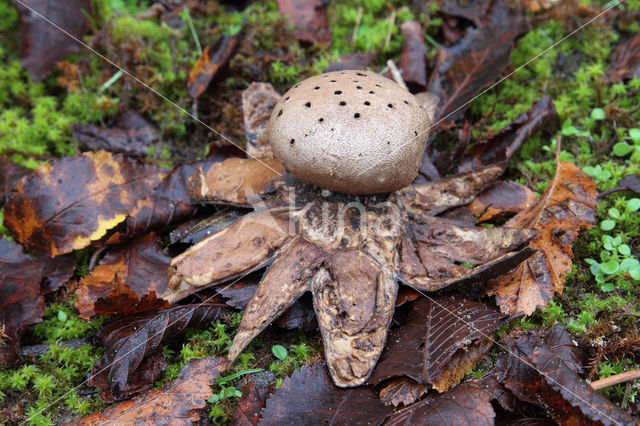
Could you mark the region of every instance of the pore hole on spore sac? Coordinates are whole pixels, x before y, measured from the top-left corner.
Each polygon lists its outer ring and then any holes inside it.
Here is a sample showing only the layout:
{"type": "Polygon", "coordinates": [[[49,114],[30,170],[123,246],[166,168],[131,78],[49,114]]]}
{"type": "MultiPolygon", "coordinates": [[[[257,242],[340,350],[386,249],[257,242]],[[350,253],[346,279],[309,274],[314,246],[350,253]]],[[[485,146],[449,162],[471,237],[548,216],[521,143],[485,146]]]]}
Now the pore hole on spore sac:
{"type": "Polygon", "coordinates": [[[304,105],[308,108],[312,107],[311,106],[311,103],[309,102],[308,102],[304,105]]]}
{"type": "Polygon", "coordinates": [[[344,101],[340,101],[339,105],[341,106],[345,106],[346,104],[346,102],[344,101]]]}
{"type": "Polygon", "coordinates": [[[359,113],[355,113],[354,116],[354,118],[358,119],[359,117],[360,119],[360,114],[359,113]]]}
{"type": "Polygon", "coordinates": [[[294,145],[295,141],[296,140],[292,138],[290,141],[290,144],[293,145],[294,145]]]}

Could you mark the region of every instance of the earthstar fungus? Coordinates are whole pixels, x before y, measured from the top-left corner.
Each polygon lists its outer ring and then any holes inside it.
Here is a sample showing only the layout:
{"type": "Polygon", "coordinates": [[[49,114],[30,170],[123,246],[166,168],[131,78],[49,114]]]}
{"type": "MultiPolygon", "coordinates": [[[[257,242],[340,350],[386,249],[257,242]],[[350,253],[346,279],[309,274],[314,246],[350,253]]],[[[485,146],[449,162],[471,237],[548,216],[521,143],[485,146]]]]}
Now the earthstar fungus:
{"type": "MultiPolygon", "coordinates": [[[[200,203],[250,205],[249,193],[260,197],[260,208],[206,238],[171,260],[171,282],[162,297],[172,303],[206,287],[218,285],[261,267],[268,267],[259,286],[248,305],[229,352],[229,359],[234,360],[255,337],[290,307],[304,293],[310,290],[324,343],[325,357],[333,380],[340,388],[362,385],[371,374],[382,352],[394,310],[399,283],[426,292],[486,280],[510,270],[534,252],[525,245],[536,233],[532,230],[501,227],[489,228],[467,226],[436,216],[449,208],[466,204],[503,173],[501,166],[489,166],[429,183],[405,186],[413,179],[426,142],[429,117],[410,94],[403,91],[390,109],[406,108],[413,127],[407,127],[408,120],[400,114],[388,120],[393,131],[357,130],[350,124],[357,112],[346,105],[343,113],[312,108],[323,98],[365,101],[355,95],[346,96],[345,84],[354,84],[350,90],[394,91],[393,84],[370,72],[346,71],[310,78],[296,87],[301,91],[285,95],[273,110],[272,121],[285,117],[297,127],[272,125],[270,131],[275,156],[293,173],[313,158],[289,157],[281,151],[290,149],[291,139],[305,151],[305,144],[316,147],[305,152],[305,156],[324,152],[323,165],[297,177],[312,183],[344,192],[329,194],[320,187],[306,184],[288,173],[280,174],[276,165],[254,160],[229,159],[219,164],[215,173],[195,173],[191,183],[193,201],[200,203]],[[338,155],[344,152],[346,161],[358,162],[359,152],[348,136],[381,150],[357,164],[357,173],[347,176],[348,171],[331,169],[339,160],[338,155]],[[411,157],[388,155],[394,163],[387,180],[376,179],[378,161],[383,161],[387,140],[393,153],[398,143],[410,144],[411,157]],[[304,98],[324,81],[326,91],[341,78],[345,82],[333,89],[344,93],[304,98]],[[335,132],[340,128],[341,139],[327,140],[332,128],[317,127],[331,120],[335,132]],[[336,141],[352,147],[343,151],[329,151],[327,145],[336,141]],[[365,196],[344,194],[363,191],[378,194],[365,196]],[[302,109],[286,104],[303,102],[302,109]],[[471,267],[461,266],[463,262],[475,265],[471,267]],[[414,132],[425,138],[416,140],[414,132]],[[387,139],[397,132],[396,139],[387,139]]],[[[371,116],[382,122],[387,116],[383,104],[371,116]]]]}
{"type": "Polygon", "coordinates": [[[391,192],[409,185],[416,178],[427,142],[430,119],[422,104],[411,94],[389,79],[369,71],[336,71],[308,78],[286,92],[273,109],[269,125],[269,138],[275,157],[284,165],[285,169],[304,181],[326,189],[353,194],[371,194],[391,192]]]}

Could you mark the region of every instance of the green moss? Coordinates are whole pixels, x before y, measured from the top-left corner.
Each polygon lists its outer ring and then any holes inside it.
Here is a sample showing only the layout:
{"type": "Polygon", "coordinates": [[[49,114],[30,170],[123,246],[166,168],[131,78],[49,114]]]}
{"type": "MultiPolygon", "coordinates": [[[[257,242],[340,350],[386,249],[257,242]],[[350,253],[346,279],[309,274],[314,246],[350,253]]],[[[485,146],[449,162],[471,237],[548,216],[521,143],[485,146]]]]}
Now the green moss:
{"type": "MultiPolygon", "coordinates": [[[[102,354],[102,349],[87,344],[75,349],[61,346],[58,341],[85,337],[101,327],[102,321],[98,319],[87,323],[77,318],[77,312],[71,308],[71,303],[50,305],[45,312],[44,321],[33,328],[33,335],[27,334],[23,340],[30,340],[34,343],[51,343],[49,351],[43,355],[19,367],[0,371],[0,403],[4,406],[15,406],[18,402],[30,424],[58,424],[77,416],[86,415],[105,406],[99,400],[97,394],[83,395],[78,394],[76,387],[82,384],[96,361],[102,354]]],[[[7,420],[0,417],[0,422],[7,420]]]]}

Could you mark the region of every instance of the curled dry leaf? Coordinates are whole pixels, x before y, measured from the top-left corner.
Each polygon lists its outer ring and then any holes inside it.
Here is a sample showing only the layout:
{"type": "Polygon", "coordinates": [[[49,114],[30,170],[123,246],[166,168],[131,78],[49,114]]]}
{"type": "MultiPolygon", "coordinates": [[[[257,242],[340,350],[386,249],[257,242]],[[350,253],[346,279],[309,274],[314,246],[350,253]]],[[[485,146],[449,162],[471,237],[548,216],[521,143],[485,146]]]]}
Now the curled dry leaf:
{"type": "Polygon", "coordinates": [[[101,151],[85,153],[75,157],[54,161],[51,165],[44,163],[32,174],[20,181],[15,192],[5,207],[5,225],[29,251],[39,255],[55,256],[86,247],[93,241],[101,239],[106,232],[125,220],[138,201],[152,192],[153,188],[159,184],[163,175],[159,169],[122,156],[101,151]]]}
{"type": "Polygon", "coordinates": [[[511,123],[492,136],[473,145],[465,154],[458,167],[459,172],[471,171],[486,166],[496,164],[505,164],[531,136],[535,132],[547,125],[553,120],[557,118],[557,114],[555,106],[550,97],[543,97],[542,99],[534,103],[529,110],[521,114],[511,123]]]}
{"type": "MultiPolygon", "coordinates": [[[[496,80],[510,63],[510,55],[515,39],[527,26],[522,14],[515,12],[505,1],[491,1],[489,13],[483,19],[484,25],[476,27],[468,27],[463,38],[451,47],[441,47],[438,51],[435,64],[428,86],[429,91],[439,96],[440,100],[434,119],[435,123],[447,116],[447,122],[452,122],[463,115],[469,101],[477,94],[496,80]]],[[[445,122],[438,127],[444,127],[445,122]]]]}
{"type": "MultiPolygon", "coordinates": [[[[535,334],[519,336],[510,336],[507,341],[509,351],[502,354],[496,366],[499,381],[519,399],[542,408],[546,414],[560,424],[589,424],[598,422],[605,425],[624,424],[639,424],[638,421],[609,401],[576,374],[575,365],[572,366],[573,355],[563,355],[564,347],[559,351],[553,349],[546,343],[547,335],[544,339],[535,334]]],[[[554,343],[558,338],[553,338],[554,343]]]]}
{"type": "Polygon", "coordinates": [[[109,407],[102,411],[82,418],[69,424],[82,425],[94,425],[111,424],[126,425],[153,424],[190,425],[197,423],[200,419],[200,412],[213,392],[211,387],[222,372],[226,370],[228,363],[224,358],[204,358],[202,359],[189,361],[181,371],[179,379],[161,389],[155,389],[147,394],[125,402],[109,407]]]}
{"type": "Polygon", "coordinates": [[[63,29],[77,39],[82,39],[88,28],[88,18],[91,14],[91,0],[23,0],[19,2],[14,0],[13,3],[19,11],[21,20],[21,60],[21,64],[29,73],[33,81],[38,83],[52,72],[57,62],[63,59],[68,55],[78,53],[80,49],[80,44],[69,41],[69,36],[44,20],[39,14],[63,29]],[[21,3],[23,3],[30,8],[24,7],[21,3]],[[37,14],[28,9],[36,10],[37,14]]]}
{"type": "Polygon", "coordinates": [[[281,14],[288,15],[291,22],[295,28],[294,32],[297,39],[304,42],[330,44],[332,33],[329,27],[327,17],[327,3],[322,0],[277,0],[278,8],[281,14]]]}
{"type": "MultiPolygon", "coordinates": [[[[385,342],[387,330],[393,314],[399,281],[423,290],[432,291],[452,285],[482,281],[511,269],[533,251],[521,248],[535,233],[529,230],[500,228],[490,229],[461,226],[432,216],[450,208],[467,203],[501,173],[501,167],[491,167],[428,184],[411,186],[393,194],[357,198],[360,208],[352,208],[356,197],[345,195],[322,197],[320,189],[302,183],[286,175],[280,180],[270,183],[262,196],[267,209],[248,214],[228,227],[208,237],[172,260],[172,278],[163,299],[174,302],[206,286],[215,285],[273,262],[250,301],[229,353],[230,359],[235,359],[251,340],[293,305],[303,293],[310,291],[325,346],[325,354],[334,383],[345,388],[364,383],[373,370],[385,342]],[[476,268],[464,268],[459,262],[476,262],[476,268]]],[[[238,201],[236,193],[227,196],[216,187],[228,188],[228,181],[211,179],[201,198],[213,198],[219,202],[238,201]]],[[[240,167],[236,176],[244,176],[254,170],[255,162],[243,160],[237,163],[250,166],[245,174],[240,167]]]]}
{"type": "Polygon", "coordinates": [[[214,45],[206,47],[190,72],[187,87],[188,95],[196,99],[204,93],[213,79],[221,68],[227,64],[233,53],[238,43],[238,35],[225,35],[214,45]]]}
{"type": "Polygon", "coordinates": [[[322,361],[317,361],[312,366],[306,365],[299,370],[294,371],[291,377],[284,380],[281,387],[275,391],[267,401],[266,406],[261,412],[262,418],[261,425],[308,424],[311,418],[315,424],[339,425],[344,424],[380,424],[391,412],[393,408],[386,406],[380,402],[374,389],[370,387],[362,387],[346,390],[336,387],[327,373],[326,364],[322,361]]]}
{"type": "Polygon", "coordinates": [[[494,219],[508,214],[512,214],[527,210],[536,203],[537,199],[535,193],[525,186],[509,181],[496,181],[486,190],[466,206],[470,213],[477,217],[477,222],[482,222],[494,219]]]}
{"type": "Polygon", "coordinates": [[[0,244],[0,366],[7,367],[13,363],[17,354],[19,340],[22,334],[28,326],[42,321],[41,317],[45,310],[44,300],[41,296],[40,283],[43,276],[44,264],[24,253],[21,246],[2,238],[0,244]]]}
{"type": "Polygon", "coordinates": [[[187,327],[211,321],[231,312],[229,308],[222,304],[208,303],[194,305],[184,305],[136,316],[123,317],[108,324],[97,333],[97,338],[105,348],[105,353],[102,359],[95,365],[88,384],[100,387],[101,393],[101,399],[106,402],[123,399],[134,393],[140,392],[151,387],[153,380],[145,381],[136,372],[145,366],[150,367],[149,362],[145,360],[157,350],[161,342],[179,334],[187,327]]]}
{"type": "Polygon", "coordinates": [[[506,316],[488,308],[483,304],[449,296],[443,296],[426,299],[422,298],[413,302],[406,323],[398,329],[391,332],[388,344],[370,380],[372,384],[377,384],[389,378],[406,376],[420,384],[431,385],[442,393],[457,384],[465,374],[472,370],[478,361],[484,357],[493,343],[491,336],[504,322],[506,316]]]}
{"type": "Polygon", "coordinates": [[[404,40],[401,56],[398,66],[402,73],[402,78],[412,92],[424,91],[427,83],[427,51],[424,43],[425,37],[424,32],[419,22],[413,21],[407,21],[402,24],[401,29],[404,40]]]}
{"type": "Polygon", "coordinates": [[[634,36],[623,42],[618,45],[613,55],[611,64],[604,77],[605,83],[609,84],[618,83],[624,80],[634,78],[640,78],[640,34],[636,33],[634,36]]]}
{"type": "Polygon", "coordinates": [[[589,229],[595,222],[595,210],[598,203],[596,183],[573,164],[560,161],[560,143],[558,143],[556,174],[541,197],[532,209],[523,211],[508,221],[505,226],[537,230],[540,234],[530,242],[530,246],[539,252],[507,274],[491,280],[488,284],[487,294],[495,295],[502,311],[511,315],[522,313],[529,315],[538,307],[545,306],[555,293],[562,293],[566,275],[571,270],[572,244],[581,229],[589,229]]]}
{"type": "Polygon", "coordinates": [[[168,307],[168,303],[161,299],[157,299],[156,295],[162,294],[166,290],[169,279],[168,269],[170,258],[164,254],[158,236],[152,233],[125,246],[114,247],[108,253],[92,271],[89,275],[81,279],[79,286],[75,293],[77,297],[75,307],[79,310],[81,318],[89,319],[96,315],[105,314],[128,314],[137,313],[156,308],[168,307]]]}
{"type": "Polygon", "coordinates": [[[443,420],[448,424],[475,426],[494,426],[495,412],[491,404],[492,394],[486,391],[474,383],[465,383],[441,395],[430,397],[395,412],[385,424],[390,425],[437,425],[442,424],[443,420]]]}
{"type": "Polygon", "coordinates": [[[245,138],[247,142],[247,154],[253,158],[274,158],[268,138],[268,125],[272,110],[281,97],[275,90],[270,83],[253,82],[242,94],[242,105],[244,118],[245,138]]]}
{"type": "Polygon", "coordinates": [[[271,384],[265,389],[260,391],[254,382],[250,382],[244,389],[242,398],[238,402],[238,406],[232,415],[233,424],[242,426],[257,425],[260,421],[260,413],[266,404],[266,398],[272,393],[275,388],[275,384],[271,384]]]}

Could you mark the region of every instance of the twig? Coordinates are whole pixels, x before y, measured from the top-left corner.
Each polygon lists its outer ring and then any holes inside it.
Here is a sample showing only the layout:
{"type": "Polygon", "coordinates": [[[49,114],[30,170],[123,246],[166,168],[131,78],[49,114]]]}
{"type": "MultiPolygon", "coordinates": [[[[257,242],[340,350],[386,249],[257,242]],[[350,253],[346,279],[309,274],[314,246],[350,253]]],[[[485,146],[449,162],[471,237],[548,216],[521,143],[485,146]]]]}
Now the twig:
{"type": "MultiPolygon", "coordinates": [[[[19,348],[19,357],[38,357],[43,355],[47,353],[51,348],[51,344],[39,344],[35,345],[27,346],[19,348]]],[[[68,348],[77,349],[84,345],[89,344],[91,341],[89,337],[85,337],[83,338],[57,342],[56,344],[64,348],[68,348]]]]}
{"type": "Polygon", "coordinates": [[[385,45],[384,47],[387,48],[389,47],[390,41],[392,34],[393,29],[395,22],[396,17],[396,13],[395,9],[391,12],[390,19],[389,18],[390,24],[389,29],[386,36],[385,45]]]}
{"type": "Polygon", "coordinates": [[[401,73],[398,69],[394,61],[390,59],[386,61],[386,64],[390,71],[395,82],[406,90],[409,91],[409,90],[405,82],[402,77],[401,73]]]}
{"type": "Polygon", "coordinates": [[[638,379],[640,379],[640,369],[636,369],[638,370],[634,370],[618,374],[601,379],[595,381],[590,384],[593,389],[597,390],[601,389],[618,384],[619,384],[638,379]]]}

